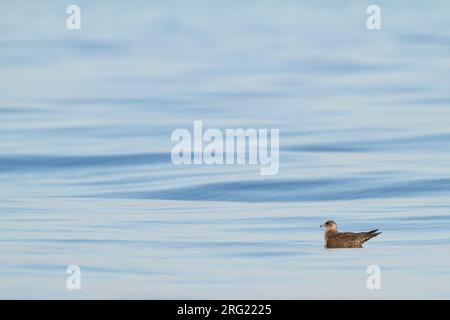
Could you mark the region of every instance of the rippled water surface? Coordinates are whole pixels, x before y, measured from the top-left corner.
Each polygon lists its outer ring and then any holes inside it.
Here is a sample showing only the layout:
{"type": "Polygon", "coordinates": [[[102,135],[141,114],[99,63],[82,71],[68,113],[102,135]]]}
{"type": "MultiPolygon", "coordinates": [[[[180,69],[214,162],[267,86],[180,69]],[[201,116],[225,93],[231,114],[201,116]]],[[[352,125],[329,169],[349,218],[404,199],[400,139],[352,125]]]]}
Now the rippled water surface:
{"type": "Polygon", "coordinates": [[[13,2],[0,12],[0,298],[309,298],[450,298],[450,34],[449,5],[444,1],[408,4],[402,1],[382,1],[382,30],[370,31],[365,28],[367,1],[317,1],[310,3],[295,1],[247,1],[239,4],[220,1],[136,1],[132,3],[79,1],[82,11],[82,30],[70,31],[65,28],[67,2],[43,1],[37,3],[13,2]],[[260,176],[258,166],[175,166],[171,161],[171,132],[179,127],[193,130],[193,121],[202,120],[205,128],[280,128],[280,170],[276,176],[260,176]],[[335,219],[342,230],[361,231],[379,228],[383,234],[367,243],[364,249],[325,250],[320,224],[329,219],[335,219]],[[66,287],[67,265],[79,265],[82,271],[82,290],[70,292],[66,287]],[[367,290],[368,265],[381,267],[382,290],[367,290]]]}

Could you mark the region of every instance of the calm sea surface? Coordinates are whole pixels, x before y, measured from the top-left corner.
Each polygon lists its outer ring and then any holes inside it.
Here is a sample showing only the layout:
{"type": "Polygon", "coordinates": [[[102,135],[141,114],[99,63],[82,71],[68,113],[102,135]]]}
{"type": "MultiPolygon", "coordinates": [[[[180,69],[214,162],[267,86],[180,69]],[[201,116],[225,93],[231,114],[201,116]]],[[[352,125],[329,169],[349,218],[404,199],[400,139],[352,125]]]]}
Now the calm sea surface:
{"type": "Polygon", "coordinates": [[[240,1],[132,1],[77,1],[82,11],[82,30],[70,31],[65,27],[67,1],[14,2],[1,7],[0,25],[0,298],[176,298],[370,298],[450,298],[450,5],[445,1],[410,2],[402,1],[378,1],[382,11],[382,30],[369,32],[366,27],[368,1],[240,1]],[[260,176],[258,166],[174,166],[170,160],[172,130],[179,128],[193,130],[193,121],[202,120],[205,128],[280,128],[280,170],[276,176],[260,176]],[[365,249],[325,250],[320,224],[329,219],[335,219],[343,231],[361,231],[379,228],[383,234],[367,243],[365,249]],[[66,267],[75,264],[82,269],[82,287],[79,292],[66,289],[66,267]],[[378,265],[381,269],[382,290],[367,290],[367,266],[378,265]]]}

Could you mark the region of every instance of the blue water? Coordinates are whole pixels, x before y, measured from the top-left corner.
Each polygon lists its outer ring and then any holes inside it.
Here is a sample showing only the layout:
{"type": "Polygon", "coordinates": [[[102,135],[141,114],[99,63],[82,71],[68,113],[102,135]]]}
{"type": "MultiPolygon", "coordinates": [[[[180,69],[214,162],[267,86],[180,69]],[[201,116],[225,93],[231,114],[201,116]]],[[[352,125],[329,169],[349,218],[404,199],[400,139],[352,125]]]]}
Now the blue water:
{"type": "Polygon", "coordinates": [[[450,298],[450,35],[449,4],[443,0],[414,4],[404,1],[378,1],[382,11],[382,30],[368,31],[365,24],[368,1],[248,1],[237,3],[210,1],[136,1],[132,3],[77,1],[82,11],[82,30],[69,32],[65,26],[67,1],[11,2],[0,13],[0,298],[156,298],[324,298],[347,299],[450,298]],[[276,176],[260,176],[258,166],[174,166],[170,160],[171,132],[179,127],[193,130],[193,121],[202,120],[206,128],[280,128],[280,170],[276,176]],[[329,219],[336,220],[341,230],[360,231],[378,228],[384,233],[367,243],[364,249],[325,250],[320,224],[329,219]],[[66,289],[67,265],[79,265],[82,271],[82,289],[74,292],[66,289]],[[367,290],[367,266],[375,264],[381,268],[382,290],[367,290]]]}

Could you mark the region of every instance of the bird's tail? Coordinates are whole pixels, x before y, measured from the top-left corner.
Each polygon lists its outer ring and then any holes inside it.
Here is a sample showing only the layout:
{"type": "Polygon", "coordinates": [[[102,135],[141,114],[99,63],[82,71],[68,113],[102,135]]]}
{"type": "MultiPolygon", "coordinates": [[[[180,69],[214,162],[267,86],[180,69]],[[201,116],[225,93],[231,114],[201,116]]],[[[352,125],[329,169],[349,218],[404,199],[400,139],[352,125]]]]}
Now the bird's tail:
{"type": "Polygon", "coordinates": [[[376,232],[379,230],[377,229],[362,233],[362,237],[360,238],[360,242],[361,244],[369,240],[374,237],[375,237],[382,233],[380,232],[376,232]]]}
{"type": "Polygon", "coordinates": [[[378,229],[373,229],[375,230],[370,230],[372,231],[366,232],[371,235],[373,236],[371,237],[374,237],[382,233],[383,232],[378,232],[377,233],[378,229]]]}

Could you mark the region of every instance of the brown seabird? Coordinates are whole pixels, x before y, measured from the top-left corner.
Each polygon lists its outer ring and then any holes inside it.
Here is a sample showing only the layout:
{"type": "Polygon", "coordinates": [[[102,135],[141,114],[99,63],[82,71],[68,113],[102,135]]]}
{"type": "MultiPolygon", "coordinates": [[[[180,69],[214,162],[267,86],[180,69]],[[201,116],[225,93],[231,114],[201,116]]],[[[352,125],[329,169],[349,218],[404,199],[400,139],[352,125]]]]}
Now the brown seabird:
{"type": "Polygon", "coordinates": [[[324,234],[326,248],[362,248],[362,244],[372,238],[380,234],[377,229],[366,232],[352,233],[354,232],[338,232],[336,222],[331,220],[327,220],[324,224],[319,226],[326,228],[325,235],[324,234]]]}

